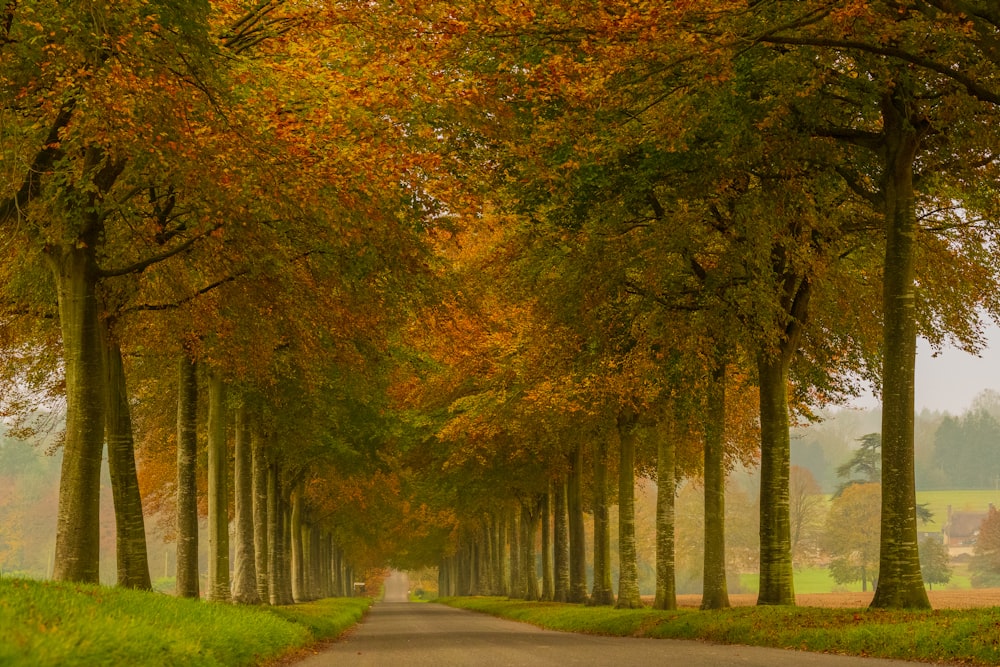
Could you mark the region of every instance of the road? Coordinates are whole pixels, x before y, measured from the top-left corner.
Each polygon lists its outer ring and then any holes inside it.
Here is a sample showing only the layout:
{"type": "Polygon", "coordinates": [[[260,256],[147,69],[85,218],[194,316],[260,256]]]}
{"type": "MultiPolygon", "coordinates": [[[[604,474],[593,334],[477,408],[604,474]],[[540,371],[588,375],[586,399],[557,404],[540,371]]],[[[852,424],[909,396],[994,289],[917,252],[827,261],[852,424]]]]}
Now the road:
{"type": "Polygon", "coordinates": [[[435,604],[405,602],[408,585],[404,574],[394,573],[386,582],[385,599],[375,604],[364,622],[329,649],[297,663],[295,667],[426,667],[466,666],[485,667],[538,667],[605,666],[622,667],[646,664],[669,664],[687,667],[717,667],[730,665],[741,667],[913,667],[916,663],[857,658],[753,647],[717,645],[688,641],[601,637],[543,630],[529,625],[435,604]]]}

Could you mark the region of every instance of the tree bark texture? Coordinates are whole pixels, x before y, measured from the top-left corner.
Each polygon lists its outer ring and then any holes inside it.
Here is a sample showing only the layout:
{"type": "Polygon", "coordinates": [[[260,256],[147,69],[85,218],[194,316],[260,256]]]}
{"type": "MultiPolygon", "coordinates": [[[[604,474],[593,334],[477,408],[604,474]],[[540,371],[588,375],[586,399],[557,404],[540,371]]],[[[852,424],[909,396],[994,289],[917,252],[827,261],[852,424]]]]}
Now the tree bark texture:
{"type": "Polygon", "coordinates": [[[760,404],[761,444],[760,543],[760,579],[758,605],[795,605],[791,551],[789,494],[790,441],[787,402],[787,364],[783,358],[775,358],[761,354],[758,359],[760,404]]]}
{"type": "Polygon", "coordinates": [[[614,605],[614,593],[612,583],[610,555],[610,523],[609,519],[607,470],[608,466],[608,443],[605,437],[599,435],[595,449],[593,465],[593,491],[594,535],[593,556],[594,578],[589,604],[594,605],[614,605]]]}
{"type": "Polygon", "coordinates": [[[553,534],[554,600],[558,602],[565,602],[569,601],[570,579],[569,556],[569,528],[567,510],[567,485],[563,479],[555,483],[553,491],[553,507],[554,511],[553,524],[554,529],[553,534]]]}
{"type": "Polygon", "coordinates": [[[253,465],[249,418],[246,402],[242,397],[236,410],[234,458],[234,494],[235,530],[234,537],[235,545],[232,596],[233,601],[238,604],[259,604],[261,600],[258,594],[257,583],[253,508],[253,465]]]}
{"type": "Polygon", "coordinates": [[[256,424],[251,424],[252,480],[252,512],[257,595],[259,600],[265,601],[269,599],[268,576],[268,536],[267,523],[268,519],[267,500],[268,496],[267,489],[268,464],[265,439],[260,429],[256,424]]]}
{"type": "MultiPolygon", "coordinates": [[[[725,389],[726,375],[724,362],[720,362],[711,374],[707,390],[704,450],[704,492],[705,496],[703,593],[701,609],[721,609],[730,607],[726,576],[725,525],[725,491],[726,475],[724,449],[725,443],[725,389]]],[[[787,499],[787,480],[785,484],[787,499]]]]}
{"type": "Polygon", "coordinates": [[[506,520],[502,512],[494,516],[494,521],[496,525],[496,541],[497,575],[499,586],[497,590],[497,594],[503,596],[509,596],[511,592],[509,570],[509,561],[507,555],[507,537],[508,529],[506,520]]]}
{"type": "Polygon", "coordinates": [[[524,582],[521,571],[521,541],[520,518],[520,508],[509,510],[508,521],[509,558],[510,566],[510,598],[523,599],[525,595],[524,582]]]}
{"type": "Polygon", "coordinates": [[[914,387],[917,330],[916,295],[914,280],[917,225],[913,178],[914,164],[926,124],[913,104],[905,83],[899,82],[882,101],[884,156],[883,194],[885,199],[886,249],[883,283],[883,325],[882,502],[879,577],[871,607],[880,608],[930,608],[920,569],[917,536],[914,466],[914,387]]]}
{"type": "Polygon", "coordinates": [[[231,600],[229,562],[228,467],[229,463],[226,433],[226,389],[224,381],[213,372],[209,377],[208,390],[209,398],[208,421],[208,512],[209,534],[209,567],[208,598],[214,601],[227,601],[231,600]]]}
{"type": "Polygon", "coordinates": [[[149,568],[144,518],[135,460],[133,429],[121,350],[118,344],[106,335],[105,340],[105,369],[107,373],[107,386],[106,427],[109,467],[112,486],[116,523],[117,582],[119,586],[144,590],[152,590],[149,568]]]}
{"type": "Polygon", "coordinates": [[[619,575],[618,596],[614,606],[618,608],[639,608],[643,606],[639,590],[637,549],[636,545],[634,492],[635,484],[635,453],[636,439],[634,418],[620,416],[618,422],[620,444],[619,449],[619,575]]]}
{"type": "Polygon", "coordinates": [[[293,487],[291,494],[291,523],[290,528],[291,568],[292,600],[297,603],[306,600],[305,589],[303,544],[302,535],[303,524],[302,520],[303,508],[303,488],[301,482],[293,487]]]}
{"type": "Polygon", "coordinates": [[[540,599],[540,594],[537,570],[535,548],[535,537],[538,528],[539,514],[539,504],[535,501],[530,501],[521,505],[521,564],[522,588],[525,600],[536,601],[540,599]]]}
{"type": "Polygon", "coordinates": [[[570,585],[569,590],[569,603],[585,603],[587,599],[586,558],[586,549],[582,487],[583,465],[583,447],[578,445],[573,451],[571,471],[567,485],[568,503],[570,585]]]}
{"type": "Polygon", "coordinates": [[[676,442],[675,437],[676,430],[671,420],[662,430],[657,441],[657,489],[656,512],[656,584],[653,608],[663,610],[676,609],[675,547],[676,442]]]}
{"type": "Polygon", "coordinates": [[[100,477],[105,431],[105,374],[103,366],[103,349],[99,318],[99,305],[96,293],[97,268],[94,250],[96,239],[84,239],[83,247],[62,247],[54,249],[48,256],[57,288],[66,390],[66,425],[59,491],[59,503],[53,576],[56,580],[95,583],[99,582],[100,536],[100,477]]]}
{"type": "Polygon", "coordinates": [[[196,473],[197,449],[197,412],[198,388],[196,364],[183,355],[179,364],[178,408],[177,425],[177,493],[176,497],[177,525],[176,590],[179,597],[199,598],[200,593],[199,568],[199,542],[196,473]]]}
{"type": "Polygon", "coordinates": [[[541,600],[552,601],[554,597],[553,566],[552,557],[552,542],[551,511],[553,494],[551,483],[547,492],[542,496],[541,513],[541,557],[542,579],[541,600]]]}

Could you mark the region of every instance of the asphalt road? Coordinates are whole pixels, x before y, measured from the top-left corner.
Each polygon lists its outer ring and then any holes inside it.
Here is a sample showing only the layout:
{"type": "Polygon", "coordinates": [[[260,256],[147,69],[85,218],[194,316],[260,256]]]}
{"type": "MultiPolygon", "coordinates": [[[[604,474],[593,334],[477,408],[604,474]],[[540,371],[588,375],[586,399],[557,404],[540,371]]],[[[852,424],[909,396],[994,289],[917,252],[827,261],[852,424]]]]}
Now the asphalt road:
{"type": "Polygon", "coordinates": [[[435,604],[406,602],[407,584],[404,574],[394,574],[386,583],[384,600],[375,604],[364,622],[329,649],[297,663],[296,667],[374,666],[379,667],[425,667],[470,666],[483,667],[586,666],[675,665],[681,667],[715,667],[731,665],[743,667],[914,667],[916,663],[856,658],[752,647],[717,645],[686,641],[599,637],[543,630],[532,626],[435,604]]]}

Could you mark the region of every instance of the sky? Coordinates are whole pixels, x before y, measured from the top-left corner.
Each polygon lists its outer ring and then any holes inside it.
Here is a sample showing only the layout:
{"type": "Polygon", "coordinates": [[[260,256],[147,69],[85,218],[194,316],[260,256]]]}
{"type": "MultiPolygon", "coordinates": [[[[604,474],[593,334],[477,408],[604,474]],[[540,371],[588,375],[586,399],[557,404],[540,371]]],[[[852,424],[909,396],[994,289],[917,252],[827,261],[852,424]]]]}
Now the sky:
{"type": "MultiPolygon", "coordinates": [[[[921,339],[918,343],[915,396],[915,408],[918,413],[924,409],[946,411],[953,415],[959,415],[968,409],[977,395],[989,388],[1000,392],[1000,328],[992,325],[986,329],[986,337],[991,345],[976,356],[954,348],[946,348],[935,358],[929,345],[921,339]]],[[[879,403],[869,394],[858,399],[853,405],[864,408],[873,407],[879,403]]]]}

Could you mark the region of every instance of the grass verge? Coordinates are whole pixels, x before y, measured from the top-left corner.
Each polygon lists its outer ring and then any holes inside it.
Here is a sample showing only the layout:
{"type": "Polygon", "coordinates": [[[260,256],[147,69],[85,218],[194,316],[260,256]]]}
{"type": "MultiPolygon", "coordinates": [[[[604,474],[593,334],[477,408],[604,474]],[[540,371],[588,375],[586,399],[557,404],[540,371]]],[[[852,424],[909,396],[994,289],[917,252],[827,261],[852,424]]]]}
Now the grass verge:
{"type": "Polygon", "coordinates": [[[371,601],[366,598],[335,598],[286,607],[244,607],[176,598],[161,594],[87,585],[0,578],[0,666],[36,666],[167,665],[218,666],[253,665],[283,655],[292,649],[337,636],[360,620],[371,601]]]}
{"type": "Polygon", "coordinates": [[[1000,665],[1000,608],[965,610],[897,611],[803,607],[747,607],[708,612],[692,610],[660,611],[649,609],[627,610],[566,604],[516,601],[499,598],[480,597],[476,598],[442,598],[437,601],[453,606],[529,623],[549,629],[603,635],[685,639],[917,661],[988,665],[1000,665]]]}

